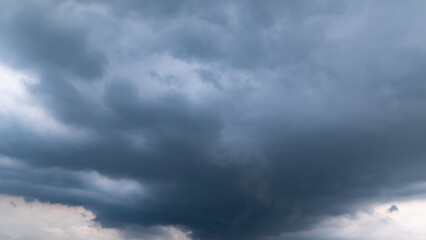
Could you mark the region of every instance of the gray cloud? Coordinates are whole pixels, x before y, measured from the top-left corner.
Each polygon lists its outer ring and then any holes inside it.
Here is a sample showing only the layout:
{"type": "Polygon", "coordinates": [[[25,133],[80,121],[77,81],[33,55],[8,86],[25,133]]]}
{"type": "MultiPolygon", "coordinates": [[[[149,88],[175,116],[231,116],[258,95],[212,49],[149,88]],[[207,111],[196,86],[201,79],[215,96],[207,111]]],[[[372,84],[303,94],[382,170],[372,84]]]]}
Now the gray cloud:
{"type": "Polygon", "coordinates": [[[398,211],[398,207],[396,205],[392,205],[389,209],[388,211],[391,213],[397,211],[398,211]]]}
{"type": "Polygon", "coordinates": [[[222,1],[203,3],[196,1],[74,1],[69,2],[31,1],[31,7],[2,1],[2,5],[14,12],[1,18],[0,59],[15,69],[35,71],[41,82],[26,88],[31,96],[60,124],[86,133],[87,138],[79,140],[41,134],[29,130],[29,126],[11,121],[8,128],[1,130],[0,154],[20,160],[26,167],[21,170],[2,168],[0,190],[5,193],[76,205],[83,205],[97,213],[97,220],[105,226],[175,226],[191,231],[193,239],[261,239],[309,227],[326,216],[353,212],[358,203],[381,198],[384,191],[390,197],[398,195],[393,191],[424,180],[425,130],[423,67],[424,47],[421,40],[425,33],[420,23],[426,6],[418,0],[404,5],[396,1],[382,3],[374,1],[351,3],[347,1],[222,1]],[[146,189],[144,195],[129,195],[125,200],[109,192],[101,192],[79,173],[92,171],[112,179],[127,179],[138,183],[146,189]]]}
{"type": "Polygon", "coordinates": [[[52,14],[52,7],[44,4],[40,6],[31,2],[26,5],[22,3],[23,6],[12,12],[4,16],[2,29],[3,35],[1,39],[3,52],[6,52],[6,59],[11,61],[19,66],[30,67],[35,67],[44,72],[61,75],[68,74],[87,80],[101,76],[106,63],[105,57],[97,50],[91,49],[87,41],[87,29],[77,26],[71,17],[69,20],[62,18],[58,13],[52,14]]]}

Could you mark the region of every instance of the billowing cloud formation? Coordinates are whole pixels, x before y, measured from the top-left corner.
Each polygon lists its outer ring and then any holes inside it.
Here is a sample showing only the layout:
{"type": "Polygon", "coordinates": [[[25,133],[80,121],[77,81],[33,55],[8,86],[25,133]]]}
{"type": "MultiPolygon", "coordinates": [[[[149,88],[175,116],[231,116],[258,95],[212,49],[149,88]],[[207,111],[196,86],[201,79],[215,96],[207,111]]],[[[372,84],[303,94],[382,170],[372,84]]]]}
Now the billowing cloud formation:
{"type": "Polygon", "coordinates": [[[41,0],[14,2],[0,1],[0,74],[14,83],[0,85],[4,110],[0,112],[1,192],[58,203],[83,206],[95,212],[97,221],[104,226],[127,229],[137,236],[137,228],[175,226],[195,239],[263,239],[309,228],[328,216],[351,213],[364,202],[385,198],[400,197],[419,193],[410,186],[425,181],[426,131],[425,98],[425,31],[422,25],[426,2],[372,1],[213,1],[59,1],[41,0]]]}
{"type": "Polygon", "coordinates": [[[144,234],[134,238],[115,229],[103,228],[92,220],[96,217],[92,212],[80,207],[71,207],[58,204],[41,203],[37,201],[27,202],[20,197],[15,197],[0,195],[0,207],[2,214],[0,218],[1,227],[0,232],[0,237],[5,240],[60,240],[125,240],[153,239],[158,240],[164,239],[171,240],[187,240],[185,234],[177,229],[169,227],[155,228],[147,228],[143,229],[144,234]]]}
{"type": "Polygon", "coordinates": [[[123,239],[115,229],[104,229],[93,222],[94,216],[92,212],[88,211],[81,207],[69,207],[57,204],[43,204],[39,202],[25,202],[22,198],[6,196],[1,195],[0,198],[0,208],[2,212],[0,219],[2,227],[0,231],[0,238],[7,240],[16,239],[20,240],[33,239],[44,239],[49,240],[54,239],[87,240],[91,239],[120,240],[123,239]]]}

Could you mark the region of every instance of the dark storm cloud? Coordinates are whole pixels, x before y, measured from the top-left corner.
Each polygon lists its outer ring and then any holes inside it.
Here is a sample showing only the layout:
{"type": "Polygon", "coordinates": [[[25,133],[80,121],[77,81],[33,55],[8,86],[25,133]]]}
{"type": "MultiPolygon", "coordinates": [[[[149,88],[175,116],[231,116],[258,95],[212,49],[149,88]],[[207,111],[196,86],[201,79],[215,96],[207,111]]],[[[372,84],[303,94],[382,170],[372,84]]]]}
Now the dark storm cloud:
{"type": "Polygon", "coordinates": [[[202,81],[210,83],[210,84],[219,89],[221,89],[222,88],[220,84],[220,76],[219,76],[213,72],[203,69],[199,69],[198,72],[199,76],[202,81]]]}
{"type": "MultiPolygon", "coordinates": [[[[182,18],[182,23],[175,24],[172,20],[167,26],[162,34],[163,36],[157,47],[171,54],[175,57],[189,61],[203,61],[223,63],[227,67],[253,69],[258,67],[267,68],[274,68],[281,65],[292,63],[297,63],[307,57],[311,50],[320,44],[323,38],[321,29],[314,25],[304,25],[304,3],[289,1],[285,3],[279,1],[255,2],[236,1],[231,3],[221,3],[220,15],[215,13],[207,7],[197,8],[199,16],[195,15],[198,21],[193,22],[194,18],[182,18]],[[191,24],[191,28],[186,27],[191,24]],[[219,22],[224,24],[216,24],[219,22]]],[[[310,17],[320,16],[328,12],[312,11],[310,17]]]]}
{"type": "Polygon", "coordinates": [[[47,6],[43,3],[40,7],[36,3],[29,2],[20,4],[23,6],[11,13],[4,14],[1,27],[2,35],[0,41],[3,43],[1,47],[7,60],[19,66],[30,67],[36,67],[43,71],[60,75],[69,74],[88,80],[101,76],[106,63],[106,59],[99,51],[89,48],[86,37],[88,31],[83,28],[75,26],[74,19],[55,15],[52,12],[51,6],[47,6]]]}
{"type": "Polygon", "coordinates": [[[0,59],[18,69],[31,69],[38,73],[41,82],[27,88],[30,93],[56,120],[68,127],[85,132],[89,137],[79,140],[40,134],[17,122],[7,121],[8,128],[1,128],[0,154],[20,160],[25,168],[1,168],[1,192],[69,204],[81,204],[95,211],[100,222],[105,225],[126,228],[130,226],[177,226],[190,231],[194,239],[262,239],[285,232],[306,229],[326,216],[353,212],[358,203],[394,194],[408,185],[424,180],[426,145],[424,63],[425,49],[421,39],[426,35],[420,23],[426,6],[418,0],[404,6],[396,1],[351,3],[346,1],[229,1],[208,2],[186,1],[80,1],[63,4],[46,1],[33,1],[30,6],[0,2],[14,12],[1,18],[0,59]],[[126,179],[138,182],[144,190],[142,195],[130,195],[126,200],[109,192],[99,192],[81,173],[92,171],[116,179],[126,179]],[[177,62],[188,67],[188,74],[183,75],[172,65],[177,62]],[[201,91],[199,86],[216,92],[194,97],[191,93],[201,91]],[[154,61],[163,55],[176,62],[159,63],[154,61]],[[86,11],[94,11],[90,18],[77,18],[86,11]],[[127,69],[133,63],[138,70],[127,69]]]}

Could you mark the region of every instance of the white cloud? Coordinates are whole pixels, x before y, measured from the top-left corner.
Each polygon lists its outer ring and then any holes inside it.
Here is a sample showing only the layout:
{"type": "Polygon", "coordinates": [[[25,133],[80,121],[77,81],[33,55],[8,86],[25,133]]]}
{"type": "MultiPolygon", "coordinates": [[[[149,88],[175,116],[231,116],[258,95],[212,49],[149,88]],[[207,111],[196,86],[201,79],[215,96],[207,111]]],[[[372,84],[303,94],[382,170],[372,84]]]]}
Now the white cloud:
{"type": "Polygon", "coordinates": [[[41,203],[37,201],[33,202],[25,202],[22,197],[16,197],[0,195],[0,239],[5,240],[60,240],[123,240],[118,231],[114,229],[103,228],[93,221],[95,216],[92,212],[87,210],[82,207],[72,207],[64,205],[56,204],[41,203]]]}
{"type": "Polygon", "coordinates": [[[186,232],[172,226],[148,227],[144,230],[142,229],[128,236],[124,230],[109,228],[104,228],[94,221],[96,217],[94,213],[80,206],[70,206],[59,204],[44,203],[37,201],[31,202],[27,202],[21,197],[5,195],[0,195],[0,239],[3,240],[190,240],[186,232]]]}
{"type": "Polygon", "coordinates": [[[360,212],[354,215],[346,215],[334,217],[328,217],[311,230],[283,235],[284,239],[310,239],[367,240],[422,240],[426,239],[426,199],[418,199],[416,200],[408,200],[397,202],[390,202],[374,205],[372,211],[360,212]],[[390,211],[390,209],[394,204],[398,210],[390,211]]]}

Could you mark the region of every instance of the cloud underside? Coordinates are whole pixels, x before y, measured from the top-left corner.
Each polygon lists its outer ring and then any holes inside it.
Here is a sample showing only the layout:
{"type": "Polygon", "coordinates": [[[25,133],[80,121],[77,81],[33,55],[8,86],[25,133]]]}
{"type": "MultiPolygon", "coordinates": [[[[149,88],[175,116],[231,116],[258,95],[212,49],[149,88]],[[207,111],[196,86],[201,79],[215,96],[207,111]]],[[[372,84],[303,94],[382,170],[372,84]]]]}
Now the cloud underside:
{"type": "Polygon", "coordinates": [[[216,1],[210,2],[186,1],[33,1],[15,2],[0,0],[0,94],[0,192],[48,202],[82,206],[96,213],[96,221],[106,228],[128,229],[133,237],[140,233],[139,228],[174,226],[194,239],[262,239],[287,236],[293,232],[307,231],[327,217],[354,213],[367,202],[401,198],[423,193],[423,188],[413,187],[425,180],[426,130],[425,39],[426,30],[422,27],[426,2],[370,1],[363,2],[337,1],[216,1]]]}

